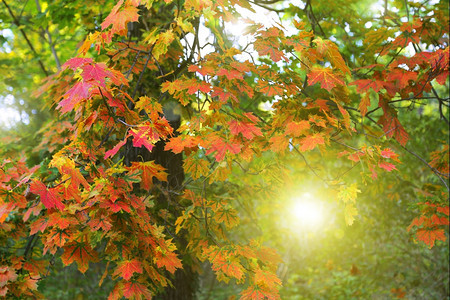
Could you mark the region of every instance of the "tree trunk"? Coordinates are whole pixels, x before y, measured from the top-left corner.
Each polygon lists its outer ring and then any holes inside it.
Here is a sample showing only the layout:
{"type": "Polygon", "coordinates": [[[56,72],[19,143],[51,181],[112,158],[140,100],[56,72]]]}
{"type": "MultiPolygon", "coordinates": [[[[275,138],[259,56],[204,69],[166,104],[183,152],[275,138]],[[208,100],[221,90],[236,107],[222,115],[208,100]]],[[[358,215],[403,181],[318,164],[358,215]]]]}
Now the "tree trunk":
{"type": "MultiPolygon", "coordinates": [[[[164,150],[165,145],[165,141],[159,141],[150,153],[145,147],[138,148],[132,147],[131,142],[127,146],[128,150],[125,159],[126,164],[129,165],[134,161],[153,161],[157,164],[163,166],[168,174],[167,182],[158,182],[168,193],[159,193],[156,204],[156,208],[166,209],[173,215],[175,219],[181,215],[181,210],[174,204],[178,202],[177,193],[181,191],[184,179],[183,162],[182,154],[174,154],[173,152],[164,150]]],[[[162,294],[155,296],[154,299],[163,300],[188,300],[195,299],[198,277],[191,267],[186,261],[191,261],[189,257],[184,257],[184,250],[187,245],[187,239],[178,235],[174,242],[175,242],[183,264],[183,269],[177,269],[174,275],[167,273],[167,277],[171,279],[173,287],[167,287],[162,294]]],[[[170,112],[164,113],[174,131],[180,127],[180,115],[174,115],[170,112]]],[[[166,232],[167,235],[171,235],[171,232],[166,232]]],[[[171,231],[170,226],[165,226],[171,231]]],[[[162,220],[163,225],[166,220],[162,220]]]]}

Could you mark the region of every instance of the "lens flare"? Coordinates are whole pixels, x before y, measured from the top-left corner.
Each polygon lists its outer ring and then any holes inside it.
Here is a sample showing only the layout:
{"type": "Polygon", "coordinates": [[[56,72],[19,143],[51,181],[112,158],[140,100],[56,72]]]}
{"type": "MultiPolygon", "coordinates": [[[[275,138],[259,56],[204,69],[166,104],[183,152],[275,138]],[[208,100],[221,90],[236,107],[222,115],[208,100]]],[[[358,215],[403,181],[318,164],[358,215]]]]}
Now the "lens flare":
{"type": "Polygon", "coordinates": [[[296,199],[292,208],[292,213],[296,220],[300,222],[302,225],[310,227],[316,227],[322,223],[324,218],[323,214],[323,210],[321,202],[317,199],[314,199],[311,194],[305,193],[300,197],[296,199]]]}

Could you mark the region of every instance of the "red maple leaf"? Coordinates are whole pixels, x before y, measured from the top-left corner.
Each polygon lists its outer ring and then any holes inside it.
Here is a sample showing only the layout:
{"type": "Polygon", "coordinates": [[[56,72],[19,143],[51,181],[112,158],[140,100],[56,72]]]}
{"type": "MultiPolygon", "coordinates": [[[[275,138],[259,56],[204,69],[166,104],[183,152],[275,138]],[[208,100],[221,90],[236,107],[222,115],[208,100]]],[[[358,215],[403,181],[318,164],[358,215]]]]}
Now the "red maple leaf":
{"type": "Polygon", "coordinates": [[[232,70],[234,69],[229,70],[221,68],[216,74],[218,76],[226,76],[228,80],[237,79],[243,79],[243,73],[237,70],[232,70]]]}
{"type": "Polygon", "coordinates": [[[61,112],[64,113],[71,111],[79,102],[85,99],[89,98],[90,94],[89,95],[89,90],[93,84],[83,81],[79,81],[70,89],[63,95],[63,100],[60,101],[56,109],[61,109],[61,112]]]}
{"type": "Polygon", "coordinates": [[[6,285],[8,281],[14,281],[16,280],[18,276],[15,271],[12,267],[4,266],[0,266],[0,287],[2,287],[6,285]]]}
{"type": "Polygon", "coordinates": [[[209,83],[202,81],[198,81],[194,79],[193,79],[188,82],[191,83],[187,85],[188,94],[192,95],[193,94],[197,93],[199,90],[204,93],[208,93],[211,91],[211,87],[209,83]]]}
{"type": "Polygon", "coordinates": [[[207,155],[212,153],[213,152],[217,152],[215,156],[216,160],[220,161],[224,159],[226,153],[229,152],[235,154],[239,153],[241,149],[241,145],[237,143],[234,143],[230,141],[226,141],[220,137],[216,137],[211,144],[210,148],[206,151],[207,155]]]}
{"type": "Polygon", "coordinates": [[[385,149],[381,151],[381,156],[385,158],[396,158],[398,155],[389,148],[385,148],[385,149]]]}
{"type": "Polygon", "coordinates": [[[122,146],[126,144],[126,139],[121,141],[116,145],[112,148],[112,149],[105,152],[104,159],[106,159],[110,157],[115,155],[119,150],[122,146]]]}
{"type": "Polygon", "coordinates": [[[81,74],[82,78],[87,82],[92,80],[97,82],[101,84],[99,85],[103,87],[105,86],[105,78],[111,76],[111,72],[109,71],[104,63],[100,63],[96,64],[89,64],[82,67],[83,71],[81,74]]]}
{"type": "Polygon", "coordinates": [[[69,67],[74,71],[76,71],[76,69],[85,65],[93,62],[93,59],[91,58],[82,58],[76,57],[70,59],[63,64],[62,69],[69,67]]]}
{"type": "Polygon", "coordinates": [[[134,137],[133,138],[133,146],[136,147],[140,147],[145,146],[151,152],[153,148],[155,143],[159,140],[159,136],[153,129],[150,125],[142,125],[144,126],[140,126],[136,129],[131,129],[129,134],[134,137]]]}
{"type": "Polygon", "coordinates": [[[231,120],[229,123],[228,122],[231,134],[236,135],[240,133],[246,138],[250,140],[251,138],[252,140],[254,136],[262,136],[262,132],[259,128],[255,126],[253,122],[249,122],[243,121],[243,122],[236,120],[231,120]]]}
{"type": "Polygon", "coordinates": [[[397,118],[389,113],[384,113],[386,114],[382,115],[378,121],[379,124],[383,125],[383,130],[388,138],[394,136],[397,141],[402,145],[405,146],[408,140],[409,140],[409,136],[400,122],[397,118]]]}
{"type": "Polygon", "coordinates": [[[135,299],[149,299],[153,298],[151,293],[145,285],[138,282],[126,282],[123,286],[123,296],[127,298],[128,299],[132,298],[135,299]]]}
{"type": "Polygon", "coordinates": [[[411,71],[407,71],[401,68],[394,68],[394,70],[393,70],[387,74],[386,80],[389,81],[393,81],[396,87],[400,89],[402,89],[409,85],[409,81],[416,81],[419,73],[411,71]]]}
{"type": "Polygon", "coordinates": [[[358,93],[361,93],[366,92],[371,88],[374,92],[378,93],[383,87],[384,89],[383,81],[370,79],[359,79],[348,84],[351,85],[356,85],[356,89],[358,93]]]}
{"type": "Polygon", "coordinates": [[[138,273],[142,274],[143,273],[143,269],[141,263],[141,262],[136,259],[131,259],[133,260],[127,260],[123,261],[118,264],[117,268],[113,274],[114,275],[119,275],[125,279],[126,280],[130,280],[134,273],[138,273]]]}
{"type": "Polygon", "coordinates": [[[396,167],[394,164],[384,162],[380,162],[378,165],[379,167],[384,169],[388,171],[389,172],[397,168],[396,167]]]}
{"type": "Polygon", "coordinates": [[[344,80],[340,79],[338,75],[334,74],[332,70],[328,68],[318,67],[316,66],[311,69],[311,71],[308,76],[309,81],[308,84],[310,86],[320,82],[322,88],[323,88],[329,91],[337,85],[344,85],[344,80]]]}
{"type": "Polygon", "coordinates": [[[64,206],[62,203],[59,198],[60,198],[58,194],[53,190],[55,189],[48,189],[43,183],[38,180],[34,180],[30,185],[30,191],[31,193],[39,195],[42,202],[47,209],[56,208],[60,210],[64,210],[64,206]]]}

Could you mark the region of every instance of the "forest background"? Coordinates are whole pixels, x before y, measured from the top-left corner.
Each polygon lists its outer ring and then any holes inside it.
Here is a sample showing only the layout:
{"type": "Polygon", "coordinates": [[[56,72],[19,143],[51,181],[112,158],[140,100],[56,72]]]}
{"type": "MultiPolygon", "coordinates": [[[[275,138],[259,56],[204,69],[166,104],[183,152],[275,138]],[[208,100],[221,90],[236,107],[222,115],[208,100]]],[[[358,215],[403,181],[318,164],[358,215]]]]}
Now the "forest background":
{"type": "Polygon", "coordinates": [[[1,0],[0,22],[0,295],[9,299],[28,298],[69,299],[238,299],[449,299],[449,293],[449,27],[449,1],[367,0],[306,1],[246,0],[87,0],[81,1],[1,0]]]}

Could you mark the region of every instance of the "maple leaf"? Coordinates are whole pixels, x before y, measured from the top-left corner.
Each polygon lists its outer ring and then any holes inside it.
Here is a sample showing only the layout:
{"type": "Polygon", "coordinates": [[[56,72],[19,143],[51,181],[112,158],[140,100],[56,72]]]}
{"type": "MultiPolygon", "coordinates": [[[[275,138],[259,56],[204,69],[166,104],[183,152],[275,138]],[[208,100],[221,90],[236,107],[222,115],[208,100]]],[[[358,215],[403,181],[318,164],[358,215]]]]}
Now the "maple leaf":
{"type": "Polygon", "coordinates": [[[401,68],[395,68],[395,69],[388,73],[387,76],[386,80],[389,81],[393,81],[396,87],[400,89],[402,89],[409,85],[409,81],[416,81],[419,73],[411,71],[407,71],[401,68]]]}
{"type": "Polygon", "coordinates": [[[140,147],[144,146],[145,147],[151,152],[153,148],[155,143],[160,139],[159,135],[156,133],[150,125],[140,125],[137,129],[133,128],[131,129],[129,134],[134,137],[133,138],[133,146],[136,147],[140,147]]]}
{"type": "Polygon", "coordinates": [[[409,134],[407,133],[402,125],[398,119],[388,114],[384,114],[386,115],[382,115],[378,121],[379,124],[383,125],[383,130],[388,138],[394,136],[397,141],[402,145],[405,146],[407,142],[409,139],[409,134]]]}
{"type": "Polygon", "coordinates": [[[198,137],[187,135],[182,135],[174,137],[172,137],[167,143],[166,141],[165,150],[172,150],[173,153],[180,153],[186,148],[191,148],[198,147],[199,141],[198,137]]]}
{"type": "Polygon", "coordinates": [[[417,239],[424,242],[426,244],[431,248],[434,246],[436,240],[444,241],[446,240],[445,231],[442,229],[435,229],[423,228],[425,229],[421,229],[417,230],[416,235],[417,239]]]}
{"type": "Polygon", "coordinates": [[[30,224],[30,235],[32,235],[38,232],[39,231],[44,232],[48,225],[48,219],[46,218],[39,218],[35,220],[30,224]]]}
{"type": "Polygon", "coordinates": [[[379,162],[378,166],[381,168],[385,169],[386,171],[390,172],[395,169],[396,169],[396,166],[394,164],[383,162],[379,162]]]}
{"type": "Polygon", "coordinates": [[[61,113],[66,113],[70,111],[81,101],[85,99],[88,99],[90,95],[89,90],[93,84],[83,81],[79,81],[63,95],[63,99],[58,104],[57,109],[61,109],[61,113]]]}
{"type": "Polygon", "coordinates": [[[389,148],[385,148],[385,149],[381,151],[381,156],[385,158],[396,158],[398,155],[389,148]]]}
{"type": "Polygon", "coordinates": [[[131,171],[138,170],[142,171],[141,178],[142,178],[141,185],[143,189],[148,190],[153,186],[153,178],[157,178],[160,181],[167,181],[167,174],[164,170],[165,168],[157,164],[152,161],[148,161],[146,162],[132,162],[130,169],[131,171]]]}
{"type": "Polygon", "coordinates": [[[127,24],[130,22],[137,22],[139,18],[138,9],[132,5],[128,5],[124,7],[120,10],[124,0],[120,0],[113,8],[110,14],[106,17],[104,21],[101,25],[102,31],[111,25],[112,25],[111,34],[116,34],[114,33],[122,34],[126,34],[127,30],[127,24]]]}
{"type": "Polygon", "coordinates": [[[216,137],[213,141],[210,148],[206,151],[207,155],[213,153],[211,152],[216,152],[216,153],[215,157],[217,161],[222,161],[224,158],[226,153],[229,152],[235,154],[239,153],[241,149],[242,146],[240,144],[231,142],[232,141],[227,141],[219,137],[216,137]]]}
{"type": "Polygon", "coordinates": [[[34,180],[30,185],[30,192],[36,194],[40,196],[41,201],[47,209],[56,208],[60,210],[64,210],[64,204],[60,201],[59,196],[54,190],[55,189],[48,189],[43,183],[38,180],[34,180]]]}
{"type": "Polygon", "coordinates": [[[196,180],[202,176],[206,176],[209,172],[210,169],[208,161],[204,160],[205,159],[198,158],[191,156],[189,156],[189,157],[185,159],[183,163],[183,167],[186,173],[188,173],[191,175],[192,179],[196,180]]]}
{"type": "Polygon", "coordinates": [[[110,157],[115,155],[119,150],[120,148],[126,144],[126,139],[121,141],[111,149],[105,152],[104,159],[106,159],[110,157]]]}
{"type": "Polygon", "coordinates": [[[320,133],[315,133],[315,134],[307,136],[301,139],[301,145],[300,150],[303,152],[314,149],[317,145],[325,144],[325,141],[323,137],[320,133]]]}
{"type": "Polygon", "coordinates": [[[257,87],[260,92],[265,94],[270,97],[271,97],[284,94],[284,87],[278,84],[270,83],[266,81],[262,80],[260,82],[259,80],[257,87]]]}
{"type": "Polygon", "coordinates": [[[81,75],[85,82],[94,81],[100,83],[100,86],[105,87],[105,78],[111,76],[111,72],[108,70],[106,70],[107,66],[103,63],[99,63],[97,64],[89,64],[82,67],[83,71],[81,75]]]}
{"type": "Polygon", "coordinates": [[[64,252],[61,256],[61,259],[64,265],[68,265],[74,262],[76,262],[78,266],[78,270],[82,273],[84,273],[87,271],[89,262],[98,262],[98,256],[97,254],[88,243],[84,242],[74,242],[65,246],[64,247],[64,252]]]}
{"type": "Polygon", "coordinates": [[[272,292],[273,291],[268,291],[258,286],[249,286],[247,289],[241,292],[241,300],[277,300],[281,299],[278,293],[272,292]]]}
{"type": "Polygon", "coordinates": [[[230,207],[224,208],[226,207],[222,207],[216,211],[216,220],[219,222],[223,222],[227,228],[231,228],[237,225],[239,221],[236,210],[230,207]]]}
{"type": "Polygon", "coordinates": [[[309,121],[305,120],[301,120],[300,122],[292,121],[287,124],[285,133],[288,135],[295,136],[293,137],[298,137],[307,133],[310,128],[310,124],[309,121]]]}
{"type": "Polygon", "coordinates": [[[355,183],[347,186],[342,185],[339,190],[338,197],[341,200],[345,203],[350,202],[355,202],[358,193],[360,193],[362,192],[358,189],[356,184],[355,183]]]}
{"type": "Polygon", "coordinates": [[[237,103],[238,101],[237,97],[232,93],[230,92],[225,92],[222,88],[218,87],[214,87],[214,91],[211,94],[212,97],[218,97],[220,102],[222,103],[226,103],[230,97],[232,101],[237,103]]]}
{"type": "Polygon", "coordinates": [[[311,71],[308,76],[309,82],[308,80],[308,85],[310,86],[320,82],[321,87],[329,91],[337,85],[344,85],[344,81],[337,76],[339,75],[334,74],[332,70],[329,68],[325,68],[317,66],[316,66],[311,69],[311,71]]]}
{"type": "Polygon", "coordinates": [[[368,93],[365,93],[362,97],[359,106],[359,110],[362,116],[364,117],[366,115],[368,108],[369,107],[371,103],[370,102],[370,98],[368,93]]]}
{"type": "Polygon", "coordinates": [[[146,299],[150,299],[152,298],[152,294],[151,293],[145,285],[138,282],[125,282],[123,286],[123,296],[128,299],[132,298],[135,299],[142,299],[142,298],[146,299]]]}
{"type": "Polygon", "coordinates": [[[336,44],[331,41],[327,40],[324,40],[319,37],[316,37],[313,41],[317,46],[318,51],[320,54],[325,56],[330,61],[332,65],[342,72],[344,74],[350,74],[350,71],[340,53],[338,48],[336,44]]]}
{"type": "Polygon", "coordinates": [[[236,135],[240,133],[246,138],[250,140],[255,136],[262,136],[262,133],[260,129],[254,125],[254,123],[247,122],[243,122],[236,120],[231,120],[229,123],[228,122],[231,134],[236,135]]]}
{"type": "Polygon", "coordinates": [[[156,251],[154,259],[154,261],[158,267],[158,268],[162,268],[163,267],[168,271],[173,274],[177,268],[182,268],[182,265],[176,254],[176,253],[169,251],[165,251],[165,254],[161,251],[156,251]]]}
{"type": "MultiPolygon", "coordinates": [[[[216,73],[215,72],[215,70],[213,67],[209,66],[202,66],[201,68],[197,65],[191,65],[188,67],[188,71],[191,72],[197,72],[204,76],[216,73]]],[[[218,73],[217,75],[219,75],[218,73]]]]}
{"type": "Polygon", "coordinates": [[[276,135],[272,137],[271,137],[269,141],[270,145],[270,149],[275,152],[281,152],[285,150],[289,145],[289,139],[284,135],[276,135]]]}
{"type": "Polygon", "coordinates": [[[228,80],[239,79],[243,79],[243,72],[236,70],[231,69],[231,70],[224,69],[220,69],[216,74],[218,76],[223,76],[227,77],[228,80]]]}
{"type": "Polygon", "coordinates": [[[354,216],[358,215],[358,212],[356,208],[353,203],[349,203],[345,205],[345,218],[347,225],[351,226],[353,223],[355,219],[354,216]]]}
{"type": "Polygon", "coordinates": [[[281,58],[285,58],[284,54],[280,49],[280,43],[277,37],[269,37],[271,38],[262,39],[264,38],[259,38],[255,41],[254,46],[255,50],[257,51],[260,56],[269,55],[271,59],[275,62],[277,62],[281,60],[281,58]]]}
{"type": "Polygon", "coordinates": [[[254,281],[258,286],[264,287],[269,289],[270,290],[278,289],[281,285],[282,284],[280,279],[273,272],[262,270],[258,268],[255,272],[254,281]]]}
{"type": "Polygon", "coordinates": [[[188,94],[192,95],[200,91],[204,93],[209,93],[211,90],[212,89],[210,84],[206,82],[202,81],[198,81],[194,79],[192,79],[189,83],[187,87],[187,90],[188,94]]]}
{"type": "Polygon", "coordinates": [[[11,282],[16,281],[17,277],[18,277],[14,269],[8,266],[3,266],[0,266],[0,287],[6,286],[5,285],[9,282],[7,281],[11,282]]]}
{"type": "Polygon", "coordinates": [[[81,67],[87,64],[93,63],[93,59],[91,58],[84,58],[74,57],[76,58],[72,58],[67,61],[62,65],[62,69],[69,67],[74,71],[76,71],[76,69],[81,67]]]}
{"type": "Polygon", "coordinates": [[[113,275],[119,275],[125,279],[126,281],[130,280],[134,273],[138,273],[142,274],[143,270],[141,262],[136,259],[131,259],[133,260],[126,260],[119,263],[113,275]]]}
{"type": "Polygon", "coordinates": [[[371,88],[374,92],[378,93],[384,86],[383,81],[371,79],[359,79],[348,84],[351,85],[356,85],[357,92],[360,93],[366,92],[371,88]]]}

